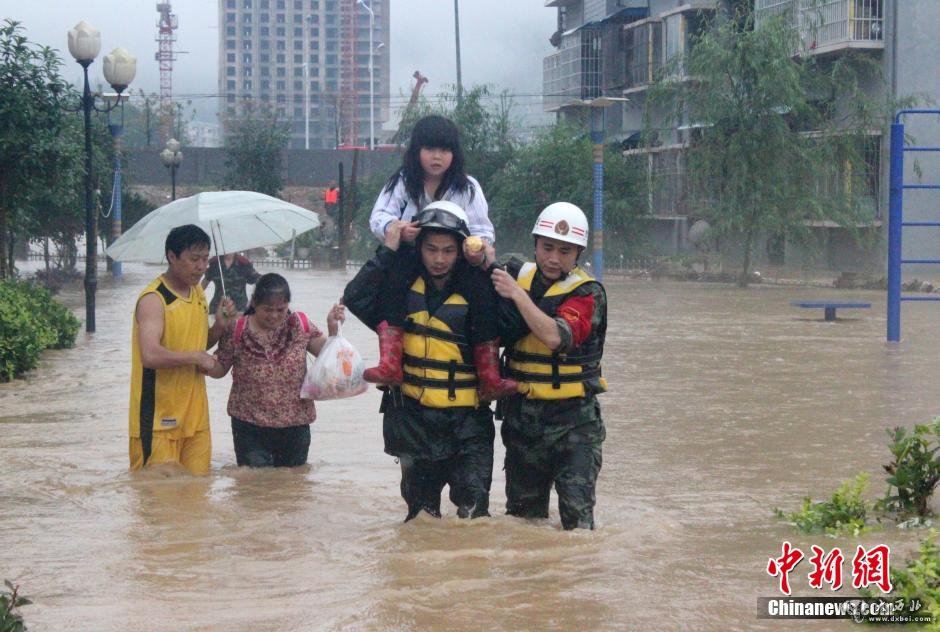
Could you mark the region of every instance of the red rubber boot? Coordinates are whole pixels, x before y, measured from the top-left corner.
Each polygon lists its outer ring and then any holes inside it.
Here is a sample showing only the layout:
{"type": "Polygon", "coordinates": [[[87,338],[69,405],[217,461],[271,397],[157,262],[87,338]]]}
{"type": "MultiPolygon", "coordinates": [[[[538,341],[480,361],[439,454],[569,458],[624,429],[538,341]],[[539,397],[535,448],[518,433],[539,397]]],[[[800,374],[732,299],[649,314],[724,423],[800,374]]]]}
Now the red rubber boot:
{"type": "Polygon", "coordinates": [[[382,321],[377,328],[379,339],[380,355],[379,366],[366,369],[363,374],[363,380],[372,383],[390,385],[401,385],[403,378],[403,354],[404,328],[390,325],[386,321],[382,321]]]}
{"type": "Polygon", "coordinates": [[[499,338],[474,345],[474,359],[479,381],[478,389],[481,399],[489,401],[509,396],[517,393],[518,382],[514,380],[501,378],[498,353],[499,345],[499,338]]]}

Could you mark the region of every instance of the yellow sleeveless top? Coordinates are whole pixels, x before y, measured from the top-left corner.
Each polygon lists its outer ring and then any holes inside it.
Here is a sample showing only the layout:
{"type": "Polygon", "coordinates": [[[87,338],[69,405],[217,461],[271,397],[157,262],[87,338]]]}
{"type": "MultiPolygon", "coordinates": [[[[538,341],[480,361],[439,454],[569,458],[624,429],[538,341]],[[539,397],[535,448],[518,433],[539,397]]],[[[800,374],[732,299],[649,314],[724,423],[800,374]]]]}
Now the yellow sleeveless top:
{"type": "MultiPolygon", "coordinates": [[[[165,369],[147,369],[142,365],[135,305],[132,333],[132,363],[129,417],[129,432],[131,437],[153,436],[151,433],[169,433],[167,438],[184,438],[209,428],[208,407],[204,375],[192,365],[165,369]]],[[[188,296],[184,297],[175,293],[159,276],[138,295],[138,301],[147,294],[156,294],[164,303],[164,328],[161,344],[168,349],[175,351],[190,351],[205,350],[208,337],[208,307],[203,289],[198,285],[191,287],[188,296]]]]}

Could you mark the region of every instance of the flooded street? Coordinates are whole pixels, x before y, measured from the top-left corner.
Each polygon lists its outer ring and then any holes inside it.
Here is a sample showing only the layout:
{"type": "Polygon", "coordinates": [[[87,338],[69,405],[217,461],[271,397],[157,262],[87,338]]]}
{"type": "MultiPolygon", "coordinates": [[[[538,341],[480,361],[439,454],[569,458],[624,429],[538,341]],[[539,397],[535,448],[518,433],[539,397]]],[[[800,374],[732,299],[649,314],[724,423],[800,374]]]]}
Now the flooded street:
{"type": "MultiPolygon", "coordinates": [[[[122,280],[100,274],[96,335],[79,334],[76,349],[46,352],[40,367],[24,380],[0,385],[0,571],[35,602],[21,610],[31,630],[394,630],[851,629],[855,624],[839,621],[758,621],[757,598],[778,596],[777,581],[764,571],[769,557],[778,557],[785,538],[808,553],[811,544],[848,551],[844,573],[851,585],[851,556],[856,544],[889,543],[895,567],[925,534],[890,530],[847,539],[800,535],[772,515],[772,507],[795,510],[804,494],[820,499],[862,470],[871,474],[870,499],[884,494],[881,465],[889,460],[885,427],[927,422],[940,412],[937,306],[906,303],[899,347],[885,344],[885,293],[760,286],[743,291],[729,286],[616,280],[609,282],[610,317],[604,367],[611,391],[600,398],[607,429],[594,532],[561,532],[554,493],[550,521],[534,524],[503,516],[502,448],[498,436],[490,519],[460,522],[446,499],[444,520],[421,518],[404,526],[398,465],[383,452],[378,390],[350,400],[318,403],[308,466],[289,471],[236,468],[226,404],[230,378],[208,382],[213,444],[212,473],[204,479],[167,471],[127,472],[127,417],[131,316],[137,293],[161,268],[126,264],[122,280]],[[839,322],[822,322],[822,311],[791,308],[790,299],[869,300],[873,309],[839,311],[839,322]]],[[[290,271],[294,305],[320,326],[350,276],[338,273],[290,271]]],[[[379,355],[374,334],[352,318],[343,329],[371,365],[379,355]]],[[[805,562],[791,576],[795,596],[810,596],[805,562]]],[[[84,315],[79,284],[59,298],[84,315]]],[[[827,596],[854,595],[846,587],[827,596]]]]}

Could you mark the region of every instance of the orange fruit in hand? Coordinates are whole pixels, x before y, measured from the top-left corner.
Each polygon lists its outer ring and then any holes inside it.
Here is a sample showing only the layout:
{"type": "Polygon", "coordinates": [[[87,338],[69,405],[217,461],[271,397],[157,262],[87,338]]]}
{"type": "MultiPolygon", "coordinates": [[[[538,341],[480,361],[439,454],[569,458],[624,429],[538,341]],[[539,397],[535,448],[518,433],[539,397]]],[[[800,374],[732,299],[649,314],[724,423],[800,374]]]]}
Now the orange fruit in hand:
{"type": "Polygon", "coordinates": [[[482,250],[484,246],[482,238],[478,236],[469,236],[465,241],[467,249],[471,252],[478,252],[482,250]]]}

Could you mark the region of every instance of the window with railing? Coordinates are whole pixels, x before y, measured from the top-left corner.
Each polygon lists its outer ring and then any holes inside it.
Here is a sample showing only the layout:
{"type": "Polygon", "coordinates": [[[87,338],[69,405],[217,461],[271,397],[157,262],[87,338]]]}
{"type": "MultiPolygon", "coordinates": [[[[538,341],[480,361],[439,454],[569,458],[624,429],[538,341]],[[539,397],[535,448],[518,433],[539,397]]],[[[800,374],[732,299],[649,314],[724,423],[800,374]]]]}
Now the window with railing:
{"type": "Polygon", "coordinates": [[[610,93],[615,90],[624,88],[626,81],[626,58],[624,54],[626,38],[627,36],[619,22],[611,21],[602,27],[602,51],[603,89],[605,93],[610,93]]]}
{"type": "Polygon", "coordinates": [[[544,106],[549,109],[580,100],[597,98],[601,93],[602,68],[601,45],[601,33],[594,29],[582,29],[563,37],[558,52],[543,58],[543,84],[544,106]]]}
{"type": "Polygon", "coordinates": [[[883,46],[884,27],[883,16],[884,0],[755,0],[755,22],[757,26],[772,16],[783,15],[798,28],[804,45],[808,51],[822,52],[844,46],[879,48],[883,46]]]}
{"type": "Polygon", "coordinates": [[[665,63],[672,63],[676,62],[684,51],[682,46],[683,18],[682,14],[677,13],[666,17],[663,22],[664,56],[665,63]]]}
{"type": "Polygon", "coordinates": [[[714,11],[696,10],[691,12],[677,13],[665,17],[662,24],[662,55],[661,62],[673,78],[686,78],[686,59],[693,51],[696,41],[706,30],[711,19],[714,15],[714,11]]]}
{"type": "Polygon", "coordinates": [[[583,29],[581,45],[582,49],[581,58],[581,99],[587,99],[598,98],[601,94],[602,68],[602,38],[601,33],[590,29],[583,29]]]}
{"type": "Polygon", "coordinates": [[[688,216],[700,208],[693,202],[695,197],[691,195],[691,186],[686,167],[686,158],[684,150],[680,148],[675,148],[649,154],[650,184],[649,196],[650,210],[651,214],[662,217],[679,216],[688,216]]]}
{"type": "Polygon", "coordinates": [[[864,211],[862,216],[874,220],[882,217],[880,201],[881,135],[871,135],[860,139],[855,162],[848,158],[836,160],[836,166],[824,175],[818,175],[813,185],[818,196],[825,199],[849,198],[851,203],[864,211]]]}
{"type": "Polygon", "coordinates": [[[837,43],[853,41],[881,41],[883,37],[882,6],[881,0],[815,0],[811,2],[804,1],[801,7],[800,22],[801,32],[810,49],[837,43]]]}
{"type": "Polygon", "coordinates": [[[648,22],[626,30],[625,37],[626,88],[631,88],[650,84],[654,79],[654,73],[661,67],[662,57],[662,24],[658,22],[648,22]]]}

